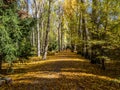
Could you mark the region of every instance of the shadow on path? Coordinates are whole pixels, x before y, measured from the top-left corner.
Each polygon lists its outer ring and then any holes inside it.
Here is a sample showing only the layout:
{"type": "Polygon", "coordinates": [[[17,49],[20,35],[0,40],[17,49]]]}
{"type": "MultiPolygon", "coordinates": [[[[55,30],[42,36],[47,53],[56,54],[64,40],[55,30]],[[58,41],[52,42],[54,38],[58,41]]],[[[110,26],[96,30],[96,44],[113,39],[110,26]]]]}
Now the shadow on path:
{"type": "Polygon", "coordinates": [[[116,75],[112,75],[115,74],[112,70],[112,72],[109,72],[109,69],[105,71],[103,71],[100,69],[95,66],[97,65],[93,65],[89,63],[89,60],[87,60],[82,57],[81,57],[75,53],[71,53],[70,51],[66,51],[58,53],[54,56],[50,56],[48,60],[40,61],[34,63],[28,64],[27,63],[25,68],[24,66],[21,70],[21,72],[19,72],[19,68],[15,70],[15,74],[11,75],[10,76],[14,78],[13,86],[8,86],[3,90],[119,90],[120,84],[118,79],[114,79],[119,73],[116,75]],[[113,74],[110,74],[111,73],[113,74]]]}

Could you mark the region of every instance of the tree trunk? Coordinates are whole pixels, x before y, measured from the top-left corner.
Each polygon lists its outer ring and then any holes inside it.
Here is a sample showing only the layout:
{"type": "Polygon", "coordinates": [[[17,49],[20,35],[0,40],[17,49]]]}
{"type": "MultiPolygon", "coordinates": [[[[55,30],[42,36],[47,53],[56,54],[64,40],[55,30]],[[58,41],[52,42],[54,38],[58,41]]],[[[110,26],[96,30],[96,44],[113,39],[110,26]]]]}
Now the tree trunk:
{"type": "Polygon", "coordinates": [[[61,27],[61,50],[63,50],[63,36],[64,34],[62,28],[62,24],[61,27]]]}
{"type": "Polygon", "coordinates": [[[39,58],[40,54],[40,31],[39,28],[40,30],[39,25],[39,20],[38,22],[39,18],[36,19],[38,19],[37,22],[37,54],[39,58]]]}
{"type": "Polygon", "coordinates": [[[42,21],[41,26],[41,53],[43,53],[44,49],[44,21],[42,21]]]}
{"type": "Polygon", "coordinates": [[[36,24],[37,32],[37,56],[39,57],[41,52],[40,51],[40,28],[39,23],[40,13],[39,9],[40,11],[40,2],[36,2],[36,0],[33,0],[35,7],[35,16],[37,20],[37,26],[36,24]]]}
{"type": "Polygon", "coordinates": [[[27,0],[26,3],[27,14],[29,14],[29,0],[27,0]]]}
{"type": "MultiPolygon", "coordinates": [[[[83,22],[82,12],[80,12],[79,20],[78,29],[78,36],[82,42],[83,39],[83,32],[82,27],[83,23],[82,20],[83,22]]],[[[81,45],[80,52],[80,53],[83,52],[83,49],[81,45]]],[[[78,49],[78,51],[79,51],[79,50],[78,49]]]]}
{"type": "Polygon", "coordinates": [[[34,48],[35,44],[35,34],[34,27],[31,29],[33,29],[32,34],[32,45],[34,48]]]}
{"type": "Polygon", "coordinates": [[[102,59],[102,69],[105,70],[106,69],[105,66],[105,61],[106,60],[102,59]]]}
{"type": "Polygon", "coordinates": [[[60,25],[59,23],[58,30],[58,49],[59,53],[61,50],[61,40],[60,29],[60,25]]]}
{"type": "Polygon", "coordinates": [[[0,55],[0,74],[2,71],[1,72],[2,69],[2,55],[0,55]]]}
{"type": "Polygon", "coordinates": [[[82,40],[82,18],[83,20],[82,16],[82,12],[81,11],[79,21],[78,34],[81,40],[82,40]]]}
{"type": "Polygon", "coordinates": [[[51,7],[51,0],[49,0],[49,4],[48,15],[47,27],[46,30],[45,43],[43,56],[43,60],[45,60],[47,55],[48,47],[49,34],[50,28],[50,17],[51,9],[50,11],[51,7]]]}
{"type": "Polygon", "coordinates": [[[99,26],[98,21],[98,13],[96,12],[98,12],[97,8],[98,2],[98,0],[93,0],[92,3],[92,19],[94,28],[92,28],[96,31],[98,31],[99,26]]]}
{"type": "Polygon", "coordinates": [[[2,69],[2,60],[0,60],[0,73],[2,69]]]}
{"type": "Polygon", "coordinates": [[[57,22],[59,22],[58,29],[58,50],[60,53],[62,45],[61,44],[61,37],[62,39],[61,35],[62,31],[61,33],[61,12],[60,14],[61,10],[61,7],[59,5],[59,15],[58,13],[59,17],[59,21],[57,22]]]}
{"type": "MultiPolygon", "coordinates": [[[[82,16],[83,18],[82,20],[83,24],[83,29],[84,29],[83,34],[84,46],[83,44],[84,47],[83,49],[84,53],[85,58],[86,57],[88,53],[88,40],[90,39],[89,36],[89,32],[87,26],[87,19],[84,15],[82,16]]],[[[81,0],[81,1],[84,5],[86,2],[86,0],[81,0]]],[[[86,13],[86,9],[84,9],[83,12],[83,14],[87,14],[86,13]]]]}

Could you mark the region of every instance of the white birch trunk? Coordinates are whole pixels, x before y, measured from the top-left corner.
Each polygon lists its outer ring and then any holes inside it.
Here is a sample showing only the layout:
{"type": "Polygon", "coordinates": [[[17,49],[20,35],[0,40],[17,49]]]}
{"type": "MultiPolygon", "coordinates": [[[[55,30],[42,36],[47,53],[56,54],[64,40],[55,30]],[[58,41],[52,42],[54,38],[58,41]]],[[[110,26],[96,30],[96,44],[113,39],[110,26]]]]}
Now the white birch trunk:
{"type": "Polygon", "coordinates": [[[50,26],[50,21],[51,9],[50,11],[51,7],[51,0],[49,0],[49,4],[48,15],[47,27],[46,30],[45,43],[43,56],[43,60],[45,60],[47,56],[48,47],[49,39],[50,26]]]}
{"type": "Polygon", "coordinates": [[[40,34],[39,21],[39,13],[37,13],[37,52],[38,58],[40,55],[40,34]]]}
{"type": "Polygon", "coordinates": [[[31,29],[33,30],[32,35],[32,44],[34,48],[35,46],[35,34],[34,27],[31,29]]]}

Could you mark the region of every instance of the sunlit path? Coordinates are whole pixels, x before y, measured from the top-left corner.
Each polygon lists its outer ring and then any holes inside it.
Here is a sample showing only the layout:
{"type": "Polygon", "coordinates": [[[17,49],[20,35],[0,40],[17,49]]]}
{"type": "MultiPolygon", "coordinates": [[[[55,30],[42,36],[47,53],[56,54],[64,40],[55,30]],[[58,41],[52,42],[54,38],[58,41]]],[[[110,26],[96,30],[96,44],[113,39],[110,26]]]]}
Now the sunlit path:
{"type": "Polygon", "coordinates": [[[91,65],[89,62],[89,60],[87,60],[81,57],[75,53],[73,53],[68,50],[69,51],[63,51],[59,53],[58,52],[55,56],[51,56],[47,57],[49,58],[48,60],[40,61],[33,61],[26,64],[16,64],[18,68],[18,71],[16,67],[16,73],[8,76],[11,77],[14,79],[12,86],[7,86],[2,90],[119,90],[120,82],[120,81],[114,78],[112,78],[108,73],[108,75],[99,69],[96,69],[96,66],[91,65]],[[104,75],[106,74],[106,76],[104,75]],[[110,88],[109,86],[110,84],[110,88]]]}

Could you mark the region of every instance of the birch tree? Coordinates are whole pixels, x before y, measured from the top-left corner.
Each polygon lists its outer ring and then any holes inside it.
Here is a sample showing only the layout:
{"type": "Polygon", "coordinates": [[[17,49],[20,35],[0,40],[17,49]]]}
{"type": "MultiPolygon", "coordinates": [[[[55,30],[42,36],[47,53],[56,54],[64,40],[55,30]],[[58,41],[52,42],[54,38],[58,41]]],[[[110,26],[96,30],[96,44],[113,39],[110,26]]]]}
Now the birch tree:
{"type": "Polygon", "coordinates": [[[44,61],[46,58],[48,49],[48,45],[49,41],[48,43],[49,38],[50,26],[50,20],[51,10],[51,6],[52,0],[50,0],[48,1],[49,5],[48,4],[49,8],[48,6],[48,12],[47,25],[46,30],[45,41],[44,46],[43,59],[44,61]]]}

